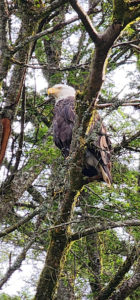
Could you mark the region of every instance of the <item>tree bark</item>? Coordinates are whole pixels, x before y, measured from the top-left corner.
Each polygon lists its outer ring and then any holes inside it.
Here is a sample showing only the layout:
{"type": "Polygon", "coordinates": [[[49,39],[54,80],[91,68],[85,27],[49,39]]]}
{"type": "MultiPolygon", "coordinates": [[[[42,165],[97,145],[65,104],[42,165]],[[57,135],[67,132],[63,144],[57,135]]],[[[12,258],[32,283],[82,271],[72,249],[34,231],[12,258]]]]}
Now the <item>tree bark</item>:
{"type": "MultiPolygon", "coordinates": [[[[90,73],[86,86],[84,96],[77,109],[80,126],[82,122],[82,130],[77,125],[77,130],[74,134],[73,138],[75,141],[75,147],[71,146],[75,149],[72,159],[73,166],[69,165],[68,171],[69,177],[65,181],[66,193],[64,193],[62,208],[60,214],[57,224],[66,223],[69,221],[74,209],[78,194],[83,186],[84,182],[83,183],[80,167],[82,163],[84,152],[85,141],[80,142],[81,136],[80,133],[77,141],[77,135],[78,129],[82,134],[82,138],[85,137],[86,130],[90,124],[90,120],[94,105],[97,101],[103,81],[104,70],[108,52],[123,28],[121,24],[116,22],[111,25],[103,35],[98,34],[92,25],[90,20],[77,2],[72,0],[70,3],[77,12],[89,34],[95,43],[95,51],[92,58],[90,73]]],[[[50,236],[50,245],[47,254],[44,268],[41,274],[36,293],[35,300],[49,300],[54,299],[54,296],[61,273],[62,272],[67,252],[72,240],[69,234],[69,226],[65,228],[57,227],[50,236]]],[[[78,233],[76,238],[80,239],[80,232],[78,237],[78,233]]]]}
{"type": "Polygon", "coordinates": [[[111,300],[123,300],[125,299],[133,293],[133,291],[137,289],[140,285],[140,263],[139,261],[137,268],[137,269],[133,276],[129,279],[123,282],[119,287],[118,291],[114,292],[110,298],[108,299],[111,300]]]}

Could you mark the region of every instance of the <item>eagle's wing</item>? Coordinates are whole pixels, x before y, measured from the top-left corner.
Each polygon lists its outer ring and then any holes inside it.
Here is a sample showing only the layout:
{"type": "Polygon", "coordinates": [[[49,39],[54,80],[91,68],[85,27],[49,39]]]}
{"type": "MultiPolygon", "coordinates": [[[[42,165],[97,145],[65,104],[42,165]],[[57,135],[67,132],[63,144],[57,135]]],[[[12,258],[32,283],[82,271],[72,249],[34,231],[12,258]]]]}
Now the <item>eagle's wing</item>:
{"type": "Polygon", "coordinates": [[[65,122],[68,124],[72,123],[73,124],[74,124],[75,118],[75,112],[74,108],[73,103],[71,103],[64,105],[64,107],[63,111],[61,111],[61,113],[63,116],[61,117],[64,117],[65,122]]]}
{"type": "Polygon", "coordinates": [[[74,102],[74,98],[70,97],[72,98],[63,99],[56,104],[54,111],[53,125],[54,137],[54,141],[57,147],[61,150],[63,155],[66,157],[69,155],[69,151],[72,138],[72,132],[74,124],[75,119],[74,102]]]}
{"type": "Polygon", "coordinates": [[[110,185],[112,183],[111,168],[111,152],[110,154],[111,148],[111,143],[109,137],[107,136],[107,132],[105,126],[102,124],[101,126],[99,139],[98,142],[99,152],[99,156],[101,156],[99,162],[100,167],[104,181],[108,183],[110,185]]]}
{"type": "Polygon", "coordinates": [[[111,143],[109,138],[107,134],[106,128],[102,122],[100,117],[96,111],[93,116],[92,121],[90,124],[90,128],[88,128],[87,133],[90,137],[90,142],[88,146],[87,145],[86,160],[85,166],[83,171],[84,175],[92,177],[96,176],[103,180],[110,185],[111,185],[112,181],[111,172],[111,143]]]}

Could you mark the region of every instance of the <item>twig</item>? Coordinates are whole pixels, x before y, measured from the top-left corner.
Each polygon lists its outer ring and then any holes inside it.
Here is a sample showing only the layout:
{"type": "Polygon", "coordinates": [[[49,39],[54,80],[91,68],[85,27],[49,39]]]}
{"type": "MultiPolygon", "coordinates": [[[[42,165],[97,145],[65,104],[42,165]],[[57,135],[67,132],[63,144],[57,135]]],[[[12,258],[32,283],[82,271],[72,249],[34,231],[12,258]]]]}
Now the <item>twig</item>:
{"type": "Polygon", "coordinates": [[[81,68],[85,69],[85,67],[89,66],[89,63],[85,63],[76,65],[67,66],[62,68],[58,67],[57,68],[53,67],[50,67],[49,64],[24,64],[24,63],[19,61],[15,59],[12,59],[12,63],[15,64],[21,65],[27,68],[38,69],[48,69],[52,71],[61,71],[59,72],[69,71],[74,69],[81,68]]]}
{"type": "Polygon", "coordinates": [[[123,148],[127,147],[129,144],[130,143],[138,137],[140,136],[140,131],[138,131],[138,132],[129,138],[125,140],[123,139],[121,143],[114,147],[113,151],[114,153],[118,152],[123,148]]]}
{"type": "Polygon", "coordinates": [[[140,148],[130,147],[131,146],[126,146],[125,148],[131,151],[138,152],[140,152],[140,148]]]}
{"type": "MultiPolygon", "coordinates": [[[[140,100],[134,100],[134,103],[133,101],[124,103],[119,102],[118,105],[119,106],[136,106],[140,107],[140,100]]],[[[100,109],[104,109],[105,108],[114,106],[114,103],[108,103],[104,104],[96,104],[96,107],[100,109]]]]}
{"type": "MultiPolygon", "coordinates": [[[[130,41],[119,43],[118,43],[112,46],[112,48],[121,47],[119,46],[124,46],[131,45],[135,43],[139,43],[140,40],[138,39],[130,41]]],[[[134,44],[134,46],[135,46],[135,45],[134,44]]]]}
{"type": "Polygon", "coordinates": [[[140,0],[135,0],[128,2],[128,6],[131,7],[132,7],[136,6],[140,4],[140,0]]]}

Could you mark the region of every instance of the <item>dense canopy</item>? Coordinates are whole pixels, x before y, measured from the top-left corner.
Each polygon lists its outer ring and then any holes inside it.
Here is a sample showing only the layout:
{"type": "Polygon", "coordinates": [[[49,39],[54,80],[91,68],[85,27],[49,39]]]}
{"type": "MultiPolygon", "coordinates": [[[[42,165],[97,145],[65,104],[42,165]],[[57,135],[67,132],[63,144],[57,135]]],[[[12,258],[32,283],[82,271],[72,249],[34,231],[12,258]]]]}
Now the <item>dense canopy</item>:
{"type": "Polygon", "coordinates": [[[93,299],[98,300],[136,300],[140,298],[140,217],[139,186],[140,182],[139,171],[139,111],[140,105],[139,92],[140,88],[139,81],[140,58],[139,33],[140,1],[114,0],[48,0],[0,0],[0,7],[0,165],[0,246],[0,299],[71,300],[93,299]],[[46,89],[60,83],[67,84],[76,90],[75,108],[76,114],[71,143],[70,153],[65,159],[54,143],[52,125],[55,105],[53,97],[48,97],[46,89]],[[104,182],[88,180],[83,171],[85,160],[85,149],[102,150],[97,142],[102,134],[95,125],[97,114],[107,130],[107,134],[111,140],[111,158],[113,182],[110,187],[104,182]]]}

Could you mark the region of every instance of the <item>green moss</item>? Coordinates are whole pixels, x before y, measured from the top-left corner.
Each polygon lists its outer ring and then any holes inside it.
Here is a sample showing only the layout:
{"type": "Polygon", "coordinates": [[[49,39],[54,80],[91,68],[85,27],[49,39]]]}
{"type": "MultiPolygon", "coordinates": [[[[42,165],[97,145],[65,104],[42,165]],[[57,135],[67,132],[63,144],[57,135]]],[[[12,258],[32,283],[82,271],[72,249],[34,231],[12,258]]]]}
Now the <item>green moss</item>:
{"type": "Polygon", "coordinates": [[[119,0],[113,0],[113,23],[117,23],[122,24],[123,28],[124,27],[128,24],[132,23],[139,18],[140,10],[139,6],[135,7],[130,7],[129,4],[130,3],[129,1],[119,0]]]}
{"type": "Polygon", "coordinates": [[[124,16],[126,8],[126,2],[125,4],[124,0],[114,0],[113,3],[113,22],[115,23],[119,23],[123,25],[124,21],[124,16]]]}

